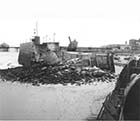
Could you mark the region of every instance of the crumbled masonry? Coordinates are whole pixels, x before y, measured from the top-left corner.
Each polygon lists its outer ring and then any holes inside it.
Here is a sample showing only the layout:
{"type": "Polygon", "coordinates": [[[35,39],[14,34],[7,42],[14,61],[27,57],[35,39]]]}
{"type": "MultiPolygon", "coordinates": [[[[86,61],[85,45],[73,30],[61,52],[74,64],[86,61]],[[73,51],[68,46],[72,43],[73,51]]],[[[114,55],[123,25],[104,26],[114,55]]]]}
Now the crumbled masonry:
{"type": "Polygon", "coordinates": [[[18,81],[22,83],[30,83],[33,85],[38,86],[41,84],[60,84],[67,85],[68,83],[77,85],[88,84],[92,84],[90,83],[101,81],[106,82],[110,82],[116,80],[117,76],[117,75],[114,74],[106,71],[104,69],[104,71],[96,67],[78,67],[77,64],[81,61],[78,59],[74,59],[67,61],[60,64],[60,63],[56,65],[48,65],[42,62],[43,63],[38,63],[34,64],[31,68],[18,67],[14,68],[0,70],[0,75],[4,82],[4,80],[9,81],[15,82],[13,81],[18,81]]]}

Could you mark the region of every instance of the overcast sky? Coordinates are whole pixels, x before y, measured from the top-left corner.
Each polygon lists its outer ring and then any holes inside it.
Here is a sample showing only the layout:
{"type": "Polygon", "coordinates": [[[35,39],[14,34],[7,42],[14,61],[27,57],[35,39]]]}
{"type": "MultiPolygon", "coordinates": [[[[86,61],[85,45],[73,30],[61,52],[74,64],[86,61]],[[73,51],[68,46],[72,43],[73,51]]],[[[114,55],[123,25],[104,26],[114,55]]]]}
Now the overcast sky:
{"type": "Polygon", "coordinates": [[[115,44],[119,43],[122,44],[129,40],[134,38],[139,40],[140,36],[140,1],[138,0],[0,0],[0,43],[5,42],[13,46],[19,46],[20,43],[24,42],[28,42],[33,35],[35,26],[38,20],[38,31],[42,42],[46,41],[46,35],[48,36],[47,41],[53,41],[53,33],[56,32],[55,40],[61,43],[59,45],[68,45],[69,42],[68,37],[69,35],[73,39],[77,39],[79,46],[89,46],[98,47],[104,45],[111,44],[115,44]]]}

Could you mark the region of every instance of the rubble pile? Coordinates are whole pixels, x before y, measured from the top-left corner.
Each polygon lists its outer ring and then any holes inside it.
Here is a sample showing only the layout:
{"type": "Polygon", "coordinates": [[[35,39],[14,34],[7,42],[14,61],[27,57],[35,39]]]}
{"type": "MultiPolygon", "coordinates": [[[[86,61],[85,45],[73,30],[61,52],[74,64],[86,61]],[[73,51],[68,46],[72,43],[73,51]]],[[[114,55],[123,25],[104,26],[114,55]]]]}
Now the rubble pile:
{"type": "Polygon", "coordinates": [[[118,77],[115,74],[104,71],[96,67],[79,67],[75,65],[80,62],[80,59],[73,59],[62,63],[60,63],[56,65],[47,65],[43,63],[38,63],[34,64],[31,68],[18,67],[9,69],[1,70],[0,71],[0,75],[3,80],[8,80],[13,81],[11,82],[17,81],[25,83],[32,83],[33,85],[46,84],[60,84],[67,85],[68,83],[73,84],[79,85],[84,84],[88,84],[99,81],[104,81],[109,82],[114,80],[118,77]]]}

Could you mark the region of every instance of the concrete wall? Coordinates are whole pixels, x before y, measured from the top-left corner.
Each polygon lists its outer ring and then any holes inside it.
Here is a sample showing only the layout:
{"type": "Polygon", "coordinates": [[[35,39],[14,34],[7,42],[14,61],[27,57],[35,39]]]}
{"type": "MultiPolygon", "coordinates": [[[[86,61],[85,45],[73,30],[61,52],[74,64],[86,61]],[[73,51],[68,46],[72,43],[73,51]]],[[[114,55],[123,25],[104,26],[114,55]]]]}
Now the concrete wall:
{"type": "Polygon", "coordinates": [[[19,56],[18,60],[19,64],[24,65],[26,67],[30,67],[31,65],[32,60],[33,60],[36,55],[35,52],[36,54],[36,50],[34,45],[33,42],[30,42],[26,43],[22,43],[20,46],[19,56]]]}

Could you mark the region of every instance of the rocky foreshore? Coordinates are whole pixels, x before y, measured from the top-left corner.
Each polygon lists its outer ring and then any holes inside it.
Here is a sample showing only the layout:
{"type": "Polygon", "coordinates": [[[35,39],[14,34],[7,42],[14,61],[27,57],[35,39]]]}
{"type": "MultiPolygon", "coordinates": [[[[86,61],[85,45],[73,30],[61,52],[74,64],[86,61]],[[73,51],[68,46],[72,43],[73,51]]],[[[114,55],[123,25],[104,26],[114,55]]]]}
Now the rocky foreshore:
{"type": "Polygon", "coordinates": [[[30,68],[19,67],[6,69],[0,70],[0,75],[3,81],[10,81],[15,82],[13,81],[18,81],[22,83],[30,83],[33,85],[39,86],[41,84],[60,84],[67,85],[68,83],[78,85],[86,84],[90,84],[94,82],[98,82],[100,81],[107,82],[114,81],[117,77],[118,76],[113,73],[111,73],[104,70],[102,70],[94,66],[95,67],[78,67],[77,64],[81,61],[78,59],[73,59],[66,62],[60,64],[54,65],[47,65],[43,63],[39,63],[35,64],[30,68]]]}

